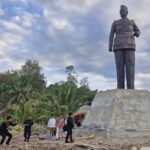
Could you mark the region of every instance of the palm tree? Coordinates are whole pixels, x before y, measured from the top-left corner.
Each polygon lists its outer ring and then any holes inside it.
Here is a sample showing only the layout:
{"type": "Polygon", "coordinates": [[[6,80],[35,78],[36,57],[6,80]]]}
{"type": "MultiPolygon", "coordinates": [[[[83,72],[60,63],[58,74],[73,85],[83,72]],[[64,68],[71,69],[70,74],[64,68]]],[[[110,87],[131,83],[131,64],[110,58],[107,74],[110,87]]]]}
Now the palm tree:
{"type": "Polygon", "coordinates": [[[13,85],[7,86],[8,95],[10,96],[10,100],[6,103],[6,107],[2,110],[1,109],[0,114],[4,113],[5,112],[10,109],[11,109],[12,104],[16,104],[21,105],[23,103],[29,102],[27,101],[29,100],[32,89],[32,87],[28,82],[28,81],[25,77],[21,72],[15,72],[15,76],[12,84],[13,85]]]}

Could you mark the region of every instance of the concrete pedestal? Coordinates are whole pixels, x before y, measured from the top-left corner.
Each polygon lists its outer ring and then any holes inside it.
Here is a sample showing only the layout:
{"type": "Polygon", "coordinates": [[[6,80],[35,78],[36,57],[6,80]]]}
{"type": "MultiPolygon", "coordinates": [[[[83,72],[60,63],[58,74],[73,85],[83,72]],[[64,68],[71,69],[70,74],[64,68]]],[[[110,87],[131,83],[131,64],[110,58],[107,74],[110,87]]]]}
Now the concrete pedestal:
{"type": "Polygon", "coordinates": [[[88,112],[84,120],[83,124],[83,128],[88,129],[86,128],[101,130],[106,131],[110,133],[110,136],[124,137],[129,136],[133,137],[140,136],[140,132],[143,136],[150,136],[150,93],[149,91],[141,90],[120,90],[116,89],[118,90],[112,90],[99,92],[96,96],[92,103],[91,109],[88,112]]]}

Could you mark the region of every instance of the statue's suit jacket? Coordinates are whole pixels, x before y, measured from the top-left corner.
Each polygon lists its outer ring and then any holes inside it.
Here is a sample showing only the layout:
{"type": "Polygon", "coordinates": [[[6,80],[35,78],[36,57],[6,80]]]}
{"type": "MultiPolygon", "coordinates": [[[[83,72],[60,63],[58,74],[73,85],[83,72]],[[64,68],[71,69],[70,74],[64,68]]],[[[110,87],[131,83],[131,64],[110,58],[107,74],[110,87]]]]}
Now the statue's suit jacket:
{"type": "Polygon", "coordinates": [[[131,49],[135,50],[136,46],[135,45],[135,41],[134,34],[139,33],[140,33],[140,31],[136,24],[135,24],[134,20],[129,20],[128,18],[122,19],[122,18],[118,20],[115,20],[112,25],[110,34],[109,39],[109,48],[112,48],[114,52],[115,51],[118,50],[131,49]]]}

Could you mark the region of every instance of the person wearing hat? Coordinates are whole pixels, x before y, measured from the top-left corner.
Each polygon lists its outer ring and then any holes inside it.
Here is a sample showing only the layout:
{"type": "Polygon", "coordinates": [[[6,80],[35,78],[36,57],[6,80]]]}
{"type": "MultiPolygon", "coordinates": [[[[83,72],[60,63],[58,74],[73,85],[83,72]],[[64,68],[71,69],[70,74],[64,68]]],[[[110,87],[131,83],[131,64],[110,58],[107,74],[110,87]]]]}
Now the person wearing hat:
{"type": "Polygon", "coordinates": [[[117,20],[114,21],[111,27],[111,29],[109,37],[109,51],[111,52],[113,51],[115,56],[115,60],[117,72],[117,88],[120,89],[124,89],[125,87],[125,75],[126,77],[127,85],[127,89],[134,89],[134,83],[135,65],[135,51],[136,47],[135,42],[135,37],[139,37],[140,33],[140,31],[136,24],[135,25],[135,21],[133,20],[128,19],[127,14],[128,16],[128,10],[127,6],[123,5],[121,5],[120,9],[120,13],[121,19],[117,20]]]}

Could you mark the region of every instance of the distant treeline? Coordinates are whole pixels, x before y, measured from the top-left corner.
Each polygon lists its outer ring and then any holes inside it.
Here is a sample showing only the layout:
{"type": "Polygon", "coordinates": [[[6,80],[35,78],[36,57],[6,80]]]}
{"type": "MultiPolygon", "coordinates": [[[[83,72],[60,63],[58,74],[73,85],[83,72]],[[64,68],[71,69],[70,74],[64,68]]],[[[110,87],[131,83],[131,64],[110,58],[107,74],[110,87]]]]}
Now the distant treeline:
{"type": "MultiPolygon", "coordinates": [[[[36,122],[40,122],[42,123],[47,122],[48,118],[53,114],[54,115],[66,114],[71,111],[74,112],[81,106],[86,104],[90,104],[94,97],[97,91],[93,91],[89,89],[88,82],[88,78],[86,77],[79,81],[77,79],[77,74],[75,71],[74,66],[68,66],[65,68],[67,81],[58,81],[57,83],[46,86],[47,83],[43,73],[42,75],[42,67],[39,66],[39,62],[36,60],[27,60],[20,70],[16,70],[4,72],[5,73],[0,73],[0,120],[2,120],[6,115],[11,114],[14,119],[21,121],[28,115],[31,114],[33,118],[36,122]]],[[[51,76],[48,77],[51,78],[51,76]]]]}

